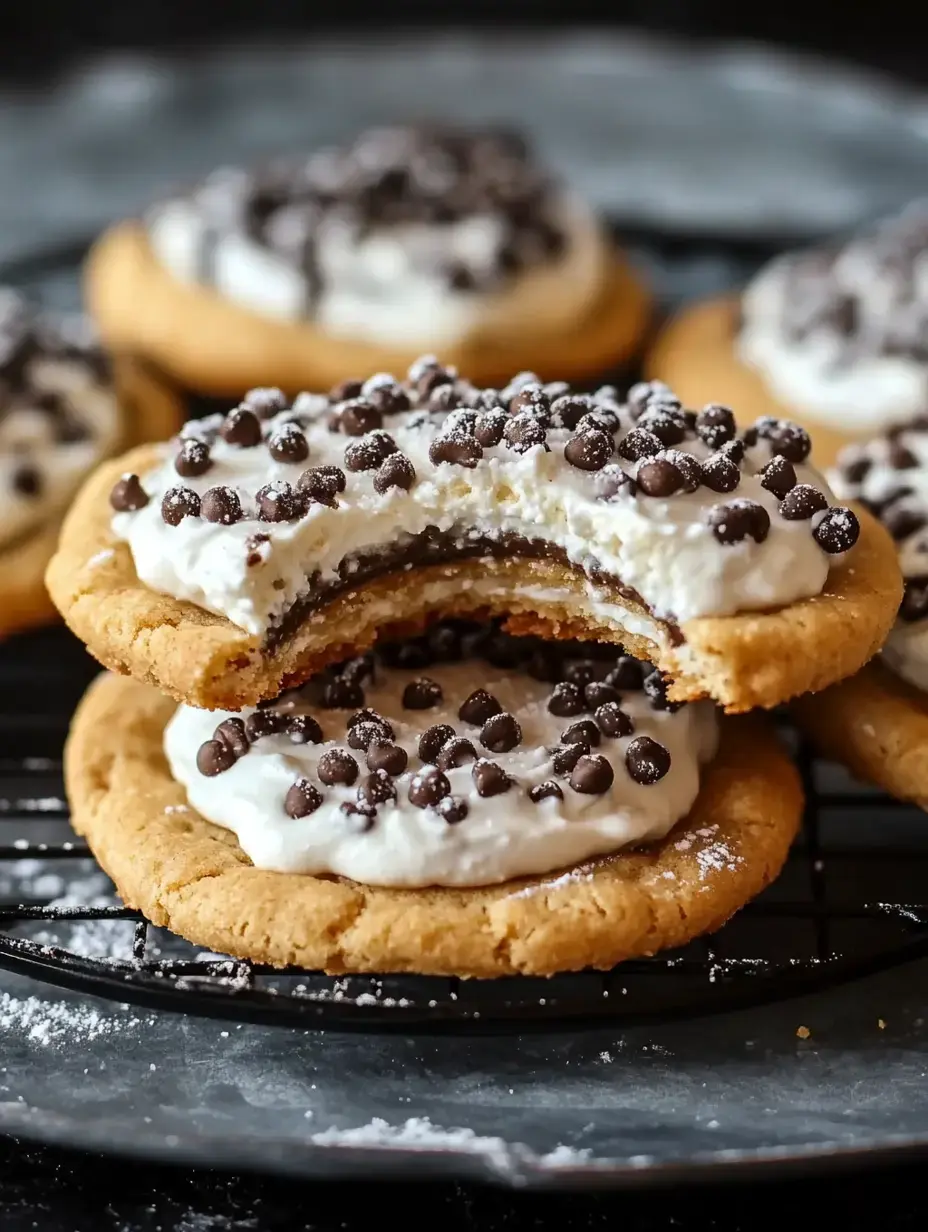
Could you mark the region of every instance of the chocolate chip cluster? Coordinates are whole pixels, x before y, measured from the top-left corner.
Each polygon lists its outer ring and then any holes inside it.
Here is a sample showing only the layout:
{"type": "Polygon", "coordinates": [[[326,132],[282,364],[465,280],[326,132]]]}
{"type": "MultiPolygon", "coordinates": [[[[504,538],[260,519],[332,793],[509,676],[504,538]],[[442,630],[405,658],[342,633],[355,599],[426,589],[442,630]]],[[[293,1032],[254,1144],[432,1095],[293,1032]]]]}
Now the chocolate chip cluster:
{"type": "MultiPolygon", "coordinates": [[[[18,412],[41,415],[47,420],[49,440],[57,447],[88,441],[93,431],[80,408],[60,390],[48,388],[37,376],[36,368],[44,362],[77,363],[89,370],[100,383],[110,382],[110,368],[104,353],[91,339],[85,338],[65,318],[59,321],[39,312],[15,292],[4,290],[0,294],[0,421],[11,419],[18,412]]],[[[11,481],[14,492],[23,497],[40,498],[46,485],[40,452],[26,445],[18,465],[12,469],[11,481]]]]}
{"type": "MultiPolygon", "coordinates": [[[[547,750],[555,777],[531,788],[527,794],[536,805],[550,797],[563,798],[563,783],[579,794],[602,794],[610,790],[616,774],[611,760],[601,750],[612,740],[634,735],[634,722],[622,706],[623,694],[643,691],[654,709],[676,711],[680,704],[668,701],[666,680],[653,668],[606,646],[565,643],[553,645],[534,638],[518,638],[462,620],[441,623],[421,637],[386,645],[376,652],[343,663],[254,711],[244,722],[238,718],[224,720],[198,751],[197,764],[201,774],[212,776],[226,771],[263,736],[283,736],[296,743],[320,743],[328,738],[306,708],[353,711],[345,722],[344,747],[329,748],[318,760],[316,784],[302,777],[289,788],[283,807],[293,819],[309,815],[322,804],[324,787],[357,785],[355,800],[343,803],[342,810],[363,831],[374,826],[378,806],[398,799],[396,779],[409,769],[409,754],[397,742],[390,720],[366,704],[365,685],[384,667],[412,672],[402,692],[401,707],[413,711],[432,710],[449,703],[439,683],[424,673],[431,664],[473,658],[525,673],[551,684],[547,710],[567,721],[556,746],[547,750]]],[[[488,798],[517,789],[517,784],[493,756],[518,748],[525,740],[519,722],[486,687],[477,687],[455,707],[460,728],[439,721],[423,729],[415,749],[420,763],[409,780],[406,799],[416,808],[433,808],[450,825],[466,819],[468,800],[453,794],[447,771],[469,764],[475,793],[488,798]]],[[[654,785],[668,773],[672,761],[668,749],[653,738],[640,734],[629,741],[623,761],[628,776],[640,786],[654,785]]]]}
{"type": "Polygon", "coordinates": [[[414,224],[441,227],[475,216],[492,216],[499,224],[499,244],[489,269],[452,255],[434,272],[444,277],[450,289],[465,292],[490,287],[528,267],[561,256],[567,241],[554,213],[554,187],[549,176],[537,165],[524,139],[515,133],[496,129],[465,130],[434,126],[372,129],[345,148],[322,152],[301,163],[276,162],[254,175],[208,179],[195,194],[195,200],[220,233],[233,222],[255,240],[302,267],[312,298],[321,288],[317,250],[320,232],[329,218],[363,236],[372,229],[414,224]]]}
{"type": "Polygon", "coordinates": [[[846,450],[840,462],[841,480],[846,490],[881,522],[899,545],[914,539],[919,553],[924,554],[925,567],[913,574],[906,573],[904,595],[899,613],[901,619],[911,622],[928,618],[928,538],[920,534],[928,524],[928,508],[923,489],[912,476],[926,465],[919,456],[923,442],[928,444],[928,416],[920,416],[906,424],[893,427],[883,436],[872,442],[846,450]]]}
{"type": "Polygon", "coordinates": [[[861,354],[903,357],[920,364],[928,363],[928,295],[918,269],[928,251],[928,210],[925,206],[884,222],[868,233],[856,237],[843,247],[804,253],[779,264],[785,280],[781,326],[786,337],[797,343],[823,332],[839,337],[845,345],[849,359],[861,354]]]}

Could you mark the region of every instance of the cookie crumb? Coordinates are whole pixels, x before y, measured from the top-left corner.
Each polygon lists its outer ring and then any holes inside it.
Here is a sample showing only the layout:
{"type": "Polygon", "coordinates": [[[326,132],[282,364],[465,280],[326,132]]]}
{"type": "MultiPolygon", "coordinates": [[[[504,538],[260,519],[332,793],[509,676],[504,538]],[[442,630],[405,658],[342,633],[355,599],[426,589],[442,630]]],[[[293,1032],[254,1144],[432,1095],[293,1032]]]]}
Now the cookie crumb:
{"type": "Polygon", "coordinates": [[[806,1040],[811,1037],[811,1032],[808,1027],[801,1025],[796,1029],[796,1035],[799,1039],[806,1040]]]}
{"type": "Polygon", "coordinates": [[[886,1027],[886,1022],[881,1017],[877,1021],[878,1028],[883,1031],[886,1027]]]}

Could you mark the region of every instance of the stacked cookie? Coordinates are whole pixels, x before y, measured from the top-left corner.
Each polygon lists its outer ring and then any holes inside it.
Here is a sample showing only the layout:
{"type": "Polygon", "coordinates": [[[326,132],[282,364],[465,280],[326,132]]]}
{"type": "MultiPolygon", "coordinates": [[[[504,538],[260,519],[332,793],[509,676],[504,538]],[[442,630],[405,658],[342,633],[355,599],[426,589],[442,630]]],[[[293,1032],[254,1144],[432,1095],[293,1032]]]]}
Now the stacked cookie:
{"type": "Polygon", "coordinates": [[[902,582],[889,534],[863,506],[843,506],[810,462],[807,432],[773,416],[742,425],[726,405],[689,410],[659,382],[583,395],[527,371],[492,388],[465,379],[450,365],[422,355],[399,377],[381,371],[318,395],[258,387],[225,413],[189,424],[166,446],[141,448],[98,470],[71,508],[47,582],[65,621],[113,673],[96,682],[76,715],[65,767],[74,820],[127,902],[200,944],[279,965],[483,975],[606,967],[715,928],[780,871],[803,805],[797,776],[760,711],[853,675],[882,646],[899,606],[902,582]]]}

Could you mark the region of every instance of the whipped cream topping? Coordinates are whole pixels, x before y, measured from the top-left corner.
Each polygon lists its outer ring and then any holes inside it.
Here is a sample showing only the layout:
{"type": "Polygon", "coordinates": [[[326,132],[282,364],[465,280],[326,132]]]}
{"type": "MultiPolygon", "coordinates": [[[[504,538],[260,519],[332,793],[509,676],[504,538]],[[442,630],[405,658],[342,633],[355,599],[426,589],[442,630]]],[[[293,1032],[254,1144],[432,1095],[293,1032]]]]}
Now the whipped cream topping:
{"type": "Polygon", "coordinates": [[[741,360],[758,371],[777,398],[799,412],[859,433],[875,432],[906,419],[928,407],[928,202],[917,202],[902,213],[839,246],[780,256],[765,267],[748,286],[742,298],[742,325],[736,346],[741,360]]]}
{"type": "Polygon", "coordinates": [[[917,688],[928,691],[928,417],[919,417],[904,428],[898,428],[865,444],[851,446],[842,452],[832,479],[836,491],[863,504],[882,521],[897,543],[900,567],[905,581],[905,592],[897,621],[881,653],[884,664],[917,688]]]}
{"type": "Polygon", "coordinates": [[[120,427],[119,413],[106,362],[91,334],[89,324],[81,318],[58,317],[32,309],[14,290],[0,290],[0,548],[36,530],[65,508],[84,475],[117,446],[120,427]]]}
{"type": "Polygon", "coordinates": [[[254,391],[230,415],[187,424],[181,439],[165,447],[160,465],[146,475],[124,477],[112,493],[114,533],[129,544],[139,578],[150,587],[223,615],[247,632],[270,637],[297,603],[305,613],[363,578],[463,555],[549,556],[670,622],[775,607],[821,592],[831,566],[857,539],[854,514],[835,508],[823,478],[804,462],[810,444],[803,430],[785,421],[762,420],[738,437],[732,412],[717,406],[690,413],[660,384],[635,386],[624,404],[610,386],[591,396],[569,395],[563,385],[542,387],[531,374],[521,374],[504,390],[476,390],[427,357],[414,364],[404,385],[382,375],[335,390],[331,398],[301,394],[290,407],[279,391],[254,391]]]}
{"type": "Polygon", "coordinates": [[[484,334],[502,338],[560,330],[579,321],[599,295],[610,258],[606,236],[594,213],[535,164],[523,141],[508,132],[386,128],[367,131],[345,150],[324,150],[301,162],[275,164],[254,175],[235,169],[219,169],[189,191],[152,206],[145,218],[150,245],[163,266],[179,280],[211,286],[222,296],[264,316],[285,320],[311,317],[331,336],[390,346],[444,348],[484,334]]]}
{"type": "Polygon", "coordinates": [[[561,868],[601,854],[660,839],[688,813],[699,791],[700,766],[714,756],[717,740],[716,713],[708,703],[668,707],[660,677],[635,661],[595,647],[558,647],[445,625],[427,637],[348,664],[266,706],[234,715],[180,706],[165,731],[164,748],[171,770],[198,814],[235,832],[243,850],[258,868],[292,873],[340,875],[365,884],[400,887],[484,885],[561,868]]]}

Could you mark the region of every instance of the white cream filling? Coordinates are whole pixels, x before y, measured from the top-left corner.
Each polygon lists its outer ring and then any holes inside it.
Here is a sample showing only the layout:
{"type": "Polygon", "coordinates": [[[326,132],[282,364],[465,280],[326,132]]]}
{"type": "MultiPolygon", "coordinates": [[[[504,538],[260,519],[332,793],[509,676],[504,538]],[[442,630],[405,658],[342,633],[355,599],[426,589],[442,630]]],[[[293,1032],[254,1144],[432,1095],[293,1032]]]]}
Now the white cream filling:
{"type": "Polygon", "coordinates": [[[31,404],[29,394],[15,395],[0,418],[0,548],[42,526],[66,507],[86,473],[117,447],[121,422],[115,396],[109,385],[101,385],[93,371],[77,359],[37,358],[29,363],[29,386],[37,393],[60,393],[73,409],[75,420],[87,428],[87,438],[67,443],[56,440],[52,417],[31,404]],[[38,476],[38,491],[22,492],[16,478],[26,469],[38,476]]]}
{"type": "MultiPolygon", "coordinates": [[[[114,534],[128,542],[139,578],[149,587],[220,614],[251,634],[262,635],[307,589],[307,575],[317,571],[323,581],[335,579],[342,560],[360,552],[388,546],[433,527],[466,540],[470,532],[492,535],[509,532],[554,543],[580,568],[593,562],[637,592],[657,617],[682,622],[694,617],[777,607],[820,592],[837,557],[825,554],[814,540],[809,521],[788,521],[779,515],[777,498],[761,486],[759,471],[770,457],[765,445],[747,451],[738,489],[724,496],[704,488],[663,499],[644,497],[598,500],[595,475],[573,468],[563,457],[568,430],[548,430],[549,453],[537,446],[520,455],[503,444],[488,449],[475,469],[429,461],[429,444],[443,431],[438,417],[414,427],[406,413],[386,418],[385,428],[414,465],[418,477],[411,491],[374,492],[372,471],[347,474],[347,487],[334,509],[315,504],[295,523],[264,523],[255,519],[254,493],[271,479],[295,482],[307,466],[343,465],[345,448],[355,439],[330,432],[320,418],[306,428],[310,457],[298,465],[273,462],[264,446],[239,450],[218,439],[212,449],[213,466],[200,478],[180,479],[168,448],[161,466],[141,478],[151,500],[142,510],[113,517],[114,534]],[[201,493],[218,484],[236,489],[248,518],[228,527],[199,518],[186,518],[177,526],[166,525],[161,515],[162,494],[180,483],[201,493]],[[708,509],[716,503],[745,498],[761,504],[770,515],[770,532],[762,544],[748,538],[734,545],[720,545],[705,520],[708,509]],[[249,541],[257,532],[268,536],[258,563],[248,566],[249,541]]],[[[799,464],[797,477],[831,495],[819,473],[799,464]]],[[[699,441],[688,441],[685,448],[704,457],[708,451],[699,441]]]]}
{"type": "MultiPolygon", "coordinates": [[[[597,301],[609,269],[611,248],[594,213],[575,197],[562,193],[552,209],[552,220],[562,228],[566,241],[562,255],[527,266],[493,290],[459,291],[449,286],[442,270],[452,261],[463,261],[477,272],[492,271],[501,238],[502,220],[490,214],[469,216],[454,224],[377,226],[360,236],[334,217],[325,217],[315,226],[316,258],[322,288],[312,310],[313,320],[331,336],[373,344],[439,350],[484,336],[504,341],[530,334],[553,334],[577,324],[597,301]]],[[[288,321],[307,316],[308,286],[298,262],[253,240],[243,230],[222,229],[210,250],[211,283],[220,295],[262,315],[288,321]]],[[[193,198],[177,198],[151,209],[146,220],[149,240],[158,260],[176,278],[189,284],[202,281],[201,257],[214,221],[193,198]]]]}
{"type": "Polygon", "coordinates": [[[204,777],[196,767],[197,750],[229,714],[180,706],[165,730],[164,749],[173,777],[184,786],[190,805],[205,818],[234,832],[244,852],[258,868],[290,873],[340,875],[365,884],[396,887],[475,886],[557,869],[631,845],[659,840],[689,812],[699,791],[700,766],[713,757],[717,742],[716,713],[707,702],[687,706],[674,713],[654,710],[641,690],[622,694],[622,707],[634,724],[633,736],[603,740],[595,752],[608,758],[616,774],[612,788],[602,795],[581,794],[559,777],[563,800],[530,801],[529,788],[555,776],[548,748],[557,744],[562,730],[578,720],[551,715],[546,708],[552,685],[476,662],[437,665],[419,672],[379,670],[377,685],[365,688],[365,701],[391,722],[397,742],[409,752],[408,771],[394,779],[398,800],[379,806],[373,828],[359,834],[356,820],[341,813],[341,805],[356,800],[357,786],[322,786],[315,772],[321,755],[336,746],[352,753],[365,776],[364,755],[345,744],[346,722],[352,712],[306,708],[321,723],[325,744],[296,745],[286,736],[263,737],[225,773],[204,777]],[[472,762],[446,772],[454,795],[467,800],[466,819],[450,825],[432,808],[419,809],[408,802],[409,780],[423,766],[416,753],[419,735],[429,726],[446,721],[515,780],[506,793],[482,799],[473,787],[472,762]],[[520,723],[524,740],[509,753],[489,753],[479,745],[479,728],[463,723],[456,714],[461,703],[477,687],[486,688],[520,723]],[[631,739],[647,734],[670,751],[671,769],[658,783],[643,786],[630,779],[623,760],[631,739]],[[426,711],[404,710],[400,701],[404,684],[419,674],[439,682],[444,694],[442,705],[426,711]],[[293,819],[283,809],[288,790],[298,778],[307,778],[323,793],[323,805],[305,818],[293,819]]]}

